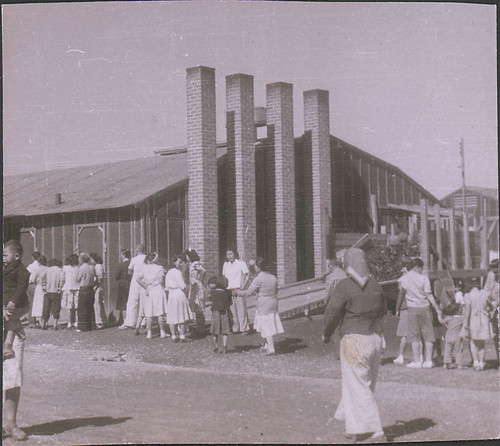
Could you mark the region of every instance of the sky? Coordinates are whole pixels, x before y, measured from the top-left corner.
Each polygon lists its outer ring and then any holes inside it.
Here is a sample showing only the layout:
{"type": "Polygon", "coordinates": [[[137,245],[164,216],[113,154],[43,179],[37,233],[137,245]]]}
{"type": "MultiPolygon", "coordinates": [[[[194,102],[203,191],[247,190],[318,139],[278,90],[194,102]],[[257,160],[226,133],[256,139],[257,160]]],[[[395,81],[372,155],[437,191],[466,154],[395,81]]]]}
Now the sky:
{"type": "Polygon", "coordinates": [[[171,2],[128,2],[28,4],[2,5],[3,71],[3,147],[4,175],[15,174],[151,156],[157,150],[187,145],[185,73],[187,67],[202,65],[216,68],[217,141],[225,141],[225,76],[236,73],[254,75],[255,106],[265,106],[265,84],[280,81],[293,83],[295,136],[303,133],[303,91],[317,88],[329,90],[331,134],[402,169],[439,199],[461,186],[459,143],[464,138],[467,185],[497,188],[498,176],[496,5],[437,3],[344,3],[187,1],[171,2]]]}

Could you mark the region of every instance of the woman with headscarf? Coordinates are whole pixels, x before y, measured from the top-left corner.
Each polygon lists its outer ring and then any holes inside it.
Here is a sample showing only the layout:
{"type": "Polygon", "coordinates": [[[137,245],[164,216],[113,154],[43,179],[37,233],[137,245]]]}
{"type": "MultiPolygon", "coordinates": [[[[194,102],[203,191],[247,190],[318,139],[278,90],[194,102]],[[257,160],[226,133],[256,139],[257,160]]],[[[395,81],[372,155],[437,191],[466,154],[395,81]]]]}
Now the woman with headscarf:
{"type": "Polygon", "coordinates": [[[386,311],[386,303],[381,286],[371,275],[366,262],[364,253],[361,249],[351,248],[346,253],[344,260],[347,278],[341,280],[333,291],[325,312],[323,330],[323,342],[327,343],[335,330],[340,324],[341,346],[342,393],[342,398],[335,414],[335,418],[345,422],[345,435],[358,441],[377,442],[386,440],[382,427],[374,393],[383,344],[383,318],[386,311]]]}

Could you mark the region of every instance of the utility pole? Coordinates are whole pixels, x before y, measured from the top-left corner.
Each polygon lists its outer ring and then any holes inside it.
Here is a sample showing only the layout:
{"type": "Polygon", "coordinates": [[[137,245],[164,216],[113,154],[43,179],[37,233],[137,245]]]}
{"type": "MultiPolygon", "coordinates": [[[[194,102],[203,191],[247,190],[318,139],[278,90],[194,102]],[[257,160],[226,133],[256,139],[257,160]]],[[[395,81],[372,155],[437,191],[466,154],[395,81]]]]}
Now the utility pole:
{"type": "Polygon", "coordinates": [[[470,269],[471,267],[470,249],[469,238],[469,230],[467,210],[466,201],[466,193],[465,170],[464,143],[463,137],[460,143],[461,166],[462,180],[462,188],[463,210],[463,231],[464,253],[464,269],[470,269]]]}

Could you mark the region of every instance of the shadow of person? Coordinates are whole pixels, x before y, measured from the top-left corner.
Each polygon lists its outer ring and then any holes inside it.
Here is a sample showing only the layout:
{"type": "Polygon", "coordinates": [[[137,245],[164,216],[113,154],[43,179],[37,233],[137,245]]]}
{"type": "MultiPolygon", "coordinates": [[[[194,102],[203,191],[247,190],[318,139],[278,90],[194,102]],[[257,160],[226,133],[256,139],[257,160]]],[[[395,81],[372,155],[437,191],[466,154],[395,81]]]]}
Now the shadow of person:
{"type": "Polygon", "coordinates": [[[307,344],[303,343],[303,338],[296,338],[288,337],[275,343],[275,347],[278,352],[282,354],[292,353],[302,349],[307,348],[307,344]]]}
{"type": "Polygon", "coordinates": [[[90,426],[94,426],[98,427],[122,423],[133,418],[131,417],[127,417],[115,418],[107,416],[102,416],[98,417],[76,418],[63,419],[27,427],[23,427],[24,432],[30,436],[35,435],[45,435],[47,436],[59,434],[63,432],[81,427],[90,426]]]}
{"type": "Polygon", "coordinates": [[[256,345],[235,345],[231,347],[231,349],[227,352],[230,353],[239,353],[246,352],[251,350],[260,349],[260,346],[256,345]]]}
{"type": "Polygon", "coordinates": [[[425,418],[417,418],[417,419],[406,421],[397,420],[395,424],[384,428],[384,432],[388,441],[392,442],[396,438],[417,432],[426,430],[436,425],[431,419],[425,418]]]}

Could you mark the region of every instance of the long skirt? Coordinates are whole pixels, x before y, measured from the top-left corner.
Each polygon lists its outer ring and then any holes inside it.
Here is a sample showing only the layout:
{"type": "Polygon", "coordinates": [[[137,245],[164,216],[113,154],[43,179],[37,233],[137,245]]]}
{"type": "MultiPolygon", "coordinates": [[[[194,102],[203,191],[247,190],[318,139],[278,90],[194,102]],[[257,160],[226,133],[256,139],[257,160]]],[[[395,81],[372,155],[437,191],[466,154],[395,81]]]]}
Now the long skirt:
{"type": "Polygon", "coordinates": [[[345,421],[345,433],[352,435],[379,432],[383,431],[374,392],[377,378],[382,346],[382,337],[377,334],[367,335],[350,334],[342,336],[341,345],[342,396],[342,398],[334,417],[338,420],[345,421]]]}
{"type": "Polygon", "coordinates": [[[284,333],[284,330],[278,312],[262,315],[256,312],[254,322],[254,329],[261,334],[261,338],[266,338],[280,333],[284,333]]]}
{"type": "Polygon", "coordinates": [[[35,288],[35,291],[33,301],[32,312],[31,310],[32,317],[37,317],[41,318],[43,313],[43,307],[44,297],[45,293],[44,293],[42,285],[37,284],[35,288]]]}
{"type": "Polygon", "coordinates": [[[167,324],[176,324],[183,323],[194,318],[190,310],[188,300],[184,292],[180,289],[173,289],[169,291],[168,295],[167,308],[167,324]]]}

